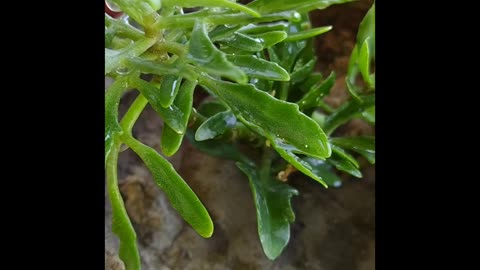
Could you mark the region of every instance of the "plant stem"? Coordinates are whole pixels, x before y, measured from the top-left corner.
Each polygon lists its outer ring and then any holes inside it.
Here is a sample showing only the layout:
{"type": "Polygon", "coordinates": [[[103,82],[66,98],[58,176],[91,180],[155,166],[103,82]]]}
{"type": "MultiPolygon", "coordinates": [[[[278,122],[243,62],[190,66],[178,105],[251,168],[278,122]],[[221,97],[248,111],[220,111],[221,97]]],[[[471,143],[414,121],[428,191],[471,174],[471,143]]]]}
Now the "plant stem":
{"type": "Polygon", "coordinates": [[[137,246],[136,245],[136,234],[127,213],[118,185],[117,167],[120,143],[119,139],[115,138],[114,143],[108,156],[106,166],[107,189],[112,209],[112,231],[119,237],[120,241],[119,255],[123,262],[124,262],[127,269],[140,269],[140,258],[137,246]]]}
{"type": "Polygon", "coordinates": [[[264,181],[266,181],[270,176],[272,159],[273,155],[274,154],[270,146],[265,145],[263,148],[262,159],[261,158],[260,171],[259,169],[260,174],[260,178],[264,181]]]}
{"type": "Polygon", "coordinates": [[[140,93],[132,104],[127,112],[122,119],[120,124],[124,132],[128,134],[131,134],[132,130],[133,127],[138,118],[149,101],[140,93]]]}
{"type": "Polygon", "coordinates": [[[291,82],[280,82],[279,97],[280,100],[282,100],[286,101],[288,97],[289,83],[291,82]]]}
{"type": "Polygon", "coordinates": [[[114,31],[117,36],[124,37],[131,39],[135,41],[143,37],[144,37],[144,32],[130,25],[126,24],[123,20],[115,19],[112,18],[107,15],[105,15],[105,23],[109,28],[113,28],[114,31]]]}

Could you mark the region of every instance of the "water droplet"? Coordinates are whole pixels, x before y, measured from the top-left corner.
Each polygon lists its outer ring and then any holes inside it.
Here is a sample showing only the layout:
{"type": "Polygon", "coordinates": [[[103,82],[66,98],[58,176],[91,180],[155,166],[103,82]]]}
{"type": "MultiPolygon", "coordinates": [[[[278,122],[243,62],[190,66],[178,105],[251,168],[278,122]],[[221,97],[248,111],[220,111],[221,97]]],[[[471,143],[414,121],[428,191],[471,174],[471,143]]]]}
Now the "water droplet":
{"type": "Polygon", "coordinates": [[[337,188],[341,186],[342,184],[342,182],[340,181],[335,181],[333,184],[333,186],[337,188]]]}
{"type": "Polygon", "coordinates": [[[308,148],[308,145],[305,145],[305,148],[308,148]]]}
{"type": "Polygon", "coordinates": [[[105,2],[109,9],[115,12],[121,12],[121,9],[114,3],[110,0],[105,0],[105,2]]]}
{"type": "Polygon", "coordinates": [[[121,75],[125,75],[131,72],[130,71],[128,68],[124,67],[120,67],[118,68],[114,71],[117,71],[115,72],[121,75]]]}
{"type": "Polygon", "coordinates": [[[297,12],[295,12],[291,15],[293,15],[292,17],[292,21],[297,22],[301,20],[301,14],[297,12]]]}

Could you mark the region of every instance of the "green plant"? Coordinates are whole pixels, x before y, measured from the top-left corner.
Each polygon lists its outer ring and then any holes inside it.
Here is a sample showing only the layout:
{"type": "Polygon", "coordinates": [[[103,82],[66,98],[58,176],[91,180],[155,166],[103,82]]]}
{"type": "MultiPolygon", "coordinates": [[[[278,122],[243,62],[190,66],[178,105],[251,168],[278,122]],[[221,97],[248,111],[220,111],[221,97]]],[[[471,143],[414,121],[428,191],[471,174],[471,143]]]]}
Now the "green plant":
{"type": "Polygon", "coordinates": [[[226,0],[143,1],[137,0],[112,0],[108,3],[127,13],[117,20],[105,14],[105,75],[115,80],[105,92],[105,159],[107,186],[113,213],[112,230],[120,239],[119,255],[127,269],[140,269],[140,258],[136,244],[136,235],[128,216],[118,187],[117,176],[117,160],[122,145],[129,147],[143,160],[157,184],[166,194],[172,205],[191,227],[205,238],[213,234],[213,223],[205,207],[168,161],[152,148],[141,143],[132,136],[132,128],[146,105],[150,104],[165,123],[161,136],[161,150],[166,157],[175,154],[185,137],[198,149],[214,156],[234,160],[241,171],[247,175],[257,211],[258,231],[265,254],[270,259],[277,258],[290,239],[290,223],[296,219],[289,201],[298,192],[284,181],[292,171],[298,170],[324,186],[337,186],[342,180],[333,172],[334,168],[361,178],[358,161],[348,151],[363,155],[371,164],[375,162],[374,137],[332,137],[336,128],[354,118],[363,118],[374,124],[375,112],[374,76],[370,75],[370,63],[374,58],[374,28],[371,28],[374,9],[361,26],[358,45],[352,54],[347,82],[353,98],[336,110],[323,101],[335,82],[335,72],[324,78],[322,74],[314,71],[316,61],[312,38],[330,30],[331,26],[312,28],[308,15],[309,11],[347,2],[351,0],[257,0],[245,5],[226,0]],[[118,114],[118,105],[124,93],[131,89],[139,90],[139,95],[120,121],[118,114]],[[193,108],[193,95],[198,85],[210,94],[197,108],[193,108]],[[368,86],[362,89],[356,79],[359,71],[368,86]],[[249,151],[240,150],[239,145],[249,146],[249,151]]]}

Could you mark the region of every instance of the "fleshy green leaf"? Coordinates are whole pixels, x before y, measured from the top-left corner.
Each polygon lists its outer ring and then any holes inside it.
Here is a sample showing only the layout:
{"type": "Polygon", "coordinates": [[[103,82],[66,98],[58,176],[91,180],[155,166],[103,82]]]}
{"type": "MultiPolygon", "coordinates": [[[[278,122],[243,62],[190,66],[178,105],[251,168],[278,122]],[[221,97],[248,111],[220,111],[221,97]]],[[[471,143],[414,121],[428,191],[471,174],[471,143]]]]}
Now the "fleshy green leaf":
{"type": "Polygon", "coordinates": [[[199,83],[214,93],[230,107],[235,115],[247,125],[251,127],[254,126],[260,133],[268,138],[272,141],[281,141],[286,144],[294,146],[296,152],[320,158],[330,157],[331,151],[327,138],[325,134],[315,121],[299,111],[298,105],[280,100],[276,99],[267,93],[257,89],[252,85],[241,85],[217,80],[207,76],[202,76],[199,83]]]}
{"type": "Polygon", "coordinates": [[[239,25],[234,26],[226,25],[219,25],[212,30],[208,33],[209,37],[212,42],[231,37],[241,26],[239,25]]]}
{"type": "Polygon", "coordinates": [[[152,174],[155,182],[166,194],[172,206],[183,218],[200,236],[207,238],[213,234],[213,223],[206,209],[196,195],[175,170],[173,166],[153,149],[145,145],[131,137],[127,136],[122,136],[125,142],[143,161],[152,174]]]}
{"type": "Polygon", "coordinates": [[[302,111],[313,107],[317,106],[319,102],[324,97],[329,94],[330,90],[334,86],[336,77],[335,72],[332,71],[328,77],[318,85],[314,85],[297,103],[302,111]]]}
{"type": "Polygon", "coordinates": [[[185,112],[183,111],[174,104],[165,109],[161,104],[159,94],[159,89],[158,85],[153,84],[140,79],[137,79],[132,82],[132,85],[136,87],[148,101],[151,106],[174,131],[178,134],[184,134],[187,126],[188,118],[185,112]],[[184,121],[186,117],[187,121],[184,121]]]}
{"type": "Polygon", "coordinates": [[[360,48],[365,41],[367,41],[369,51],[372,59],[375,59],[375,5],[374,3],[367,13],[362,21],[359,26],[359,29],[357,35],[357,46],[360,48]]]}
{"type": "Polygon", "coordinates": [[[361,47],[358,59],[358,64],[360,72],[361,73],[364,80],[367,84],[368,86],[372,85],[372,82],[370,78],[370,59],[371,61],[368,43],[368,42],[370,38],[369,36],[365,41],[361,47]]]}
{"type": "Polygon", "coordinates": [[[323,160],[316,159],[314,158],[307,157],[303,159],[312,167],[313,174],[314,173],[320,176],[329,187],[333,186],[334,187],[339,187],[342,185],[342,181],[340,177],[332,171],[332,166],[323,160]]]}
{"type": "Polygon", "coordinates": [[[326,161],[336,167],[337,169],[348,173],[349,174],[358,178],[362,178],[362,174],[360,170],[351,162],[343,157],[339,155],[334,151],[333,150],[331,157],[326,161]]]}
{"type": "Polygon", "coordinates": [[[283,11],[288,10],[296,10],[300,12],[306,12],[315,9],[324,9],[331,5],[335,4],[339,4],[354,1],[352,0],[256,0],[246,5],[251,8],[256,10],[261,13],[267,13],[283,11]]]}
{"type": "Polygon", "coordinates": [[[372,106],[364,110],[364,112],[362,112],[362,117],[366,120],[372,124],[375,124],[375,106],[372,106]]]}
{"type": "MultiPolygon", "coordinates": [[[[271,60],[279,64],[288,71],[292,71],[293,66],[299,55],[306,46],[306,41],[302,40],[303,41],[291,42],[284,42],[280,43],[273,47],[268,49],[268,52],[271,60]]],[[[302,30],[301,22],[290,22],[288,27],[287,36],[298,32],[302,30]]],[[[302,15],[300,18],[306,19],[302,15]]]]}
{"type": "Polygon", "coordinates": [[[111,152],[110,152],[106,162],[107,188],[108,193],[112,209],[112,231],[118,236],[120,244],[119,249],[119,257],[124,263],[127,270],[140,270],[141,267],[139,254],[136,241],[136,234],[127,213],[120,191],[118,187],[117,168],[119,149],[119,145],[113,147],[111,152]]]}
{"type": "MultiPolygon", "coordinates": [[[[180,109],[183,113],[181,121],[183,121],[184,126],[188,126],[188,121],[191,113],[193,102],[193,96],[196,83],[188,80],[181,85],[180,90],[173,104],[180,109]]],[[[165,124],[162,131],[161,142],[161,148],[163,153],[167,156],[171,156],[177,152],[180,147],[183,140],[184,134],[179,134],[174,131],[168,124],[165,124]]]]}
{"type": "Polygon", "coordinates": [[[358,162],[353,156],[349,154],[344,150],[340,147],[336,145],[331,145],[332,149],[332,152],[336,154],[337,157],[346,161],[347,162],[351,163],[355,168],[359,169],[360,167],[360,166],[358,162]]]}
{"type": "Polygon", "coordinates": [[[130,58],[125,61],[128,67],[142,72],[146,74],[153,74],[161,76],[168,75],[173,75],[182,77],[192,81],[196,81],[197,74],[193,70],[183,63],[179,61],[172,63],[167,64],[154,61],[150,60],[145,60],[141,58],[130,58]]]}
{"type": "Polygon", "coordinates": [[[263,39],[250,37],[244,34],[240,33],[234,33],[234,34],[225,39],[221,39],[220,42],[225,44],[231,47],[250,52],[254,52],[261,51],[264,47],[263,45],[264,41],[263,39]]]}
{"type": "Polygon", "coordinates": [[[263,46],[263,48],[269,48],[274,45],[286,39],[288,35],[285,31],[270,31],[272,32],[267,32],[258,34],[254,34],[250,35],[252,37],[258,39],[262,42],[263,46]]]}
{"type": "Polygon", "coordinates": [[[283,81],[289,81],[290,77],[287,71],[286,71],[280,66],[276,63],[265,60],[257,57],[253,55],[228,55],[227,59],[242,69],[245,73],[251,77],[264,79],[268,80],[283,81]]]}
{"type": "Polygon", "coordinates": [[[183,140],[184,134],[179,134],[177,133],[165,123],[162,130],[161,137],[161,149],[163,153],[167,156],[171,156],[175,154],[178,150],[180,147],[183,140]]]}
{"type": "Polygon", "coordinates": [[[105,74],[109,73],[116,68],[119,68],[124,60],[131,57],[139,56],[149,48],[156,42],[155,39],[150,38],[146,38],[137,41],[128,46],[120,51],[112,50],[105,48],[105,74]]]}
{"type": "Polygon", "coordinates": [[[185,14],[166,17],[161,18],[155,26],[158,29],[191,28],[199,18],[205,19],[209,23],[216,25],[227,24],[241,24],[256,23],[269,22],[281,20],[295,21],[299,21],[301,17],[297,11],[291,10],[277,13],[265,14],[260,17],[253,17],[247,14],[238,13],[226,14],[225,11],[213,12],[210,10],[200,10],[202,11],[193,12],[185,14]]]}
{"type": "Polygon", "coordinates": [[[247,76],[242,70],[231,63],[227,60],[225,54],[216,48],[210,40],[207,34],[206,27],[204,23],[200,21],[197,21],[194,27],[190,41],[189,50],[187,58],[198,66],[202,70],[216,75],[223,76],[240,83],[247,83],[247,76]]]}
{"type": "Polygon", "coordinates": [[[375,137],[365,136],[360,136],[358,137],[341,137],[331,138],[330,140],[333,144],[344,148],[349,149],[358,153],[365,157],[370,163],[375,164],[375,137]]]}
{"type": "Polygon", "coordinates": [[[272,141],[272,145],[274,148],[280,155],[283,158],[301,172],[323,185],[326,189],[329,186],[324,182],[322,178],[314,172],[312,166],[296,155],[294,152],[299,152],[299,150],[291,145],[285,143],[280,140],[272,141]]]}
{"type": "Polygon", "coordinates": [[[320,27],[306,30],[288,35],[288,37],[283,41],[287,42],[290,42],[302,40],[311,38],[318,35],[325,33],[331,30],[333,26],[323,26],[325,27],[320,27]]]}
{"type": "Polygon", "coordinates": [[[279,22],[268,23],[258,24],[249,24],[240,28],[238,31],[247,34],[259,34],[267,32],[276,31],[286,31],[287,27],[288,27],[288,23],[281,21],[279,22]]]}
{"type": "Polygon", "coordinates": [[[167,108],[172,105],[174,101],[179,89],[181,84],[182,78],[177,76],[167,74],[167,75],[163,76],[161,80],[160,89],[159,93],[158,93],[160,101],[160,105],[165,108],[167,108]]]}
{"type": "Polygon", "coordinates": [[[295,215],[292,209],[290,200],[293,195],[298,195],[298,191],[286,184],[275,180],[269,175],[265,175],[257,171],[254,167],[238,162],[237,165],[241,171],[247,175],[254,199],[257,215],[258,232],[264,252],[269,259],[273,260],[279,256],[284,248],[288,243],[290,236],[290,225],[295,219],[295,215]]]}
{"type": "MultiPolygon", "coordinates": [[[[307,78],[309,74],[311,74],[315,67],[316,59],[317,58],[314,58],[309,61],[301,66],[300,68],[296,69],[294,67],[294,71],[291,75],[291,79],[290,82],[292,85],[303,81],[307,78]]],[[[299,62],[301,61],[297,61],[297,63],[299,62]]]]}
{"type": "Polygon", "coordinates": [[[358,73],[357,69],[359,68],[355,65],[355,69],[352,69],[352,73],[348,74],[345,78],[346,85],[348,90],[351,95],[356,101],[357,102],[363,102],[359,94],[361,90],[358,86],[354,84],[355,82],[356,77],[358,73]]]}
{"type": "Polygon", "coordinates": [[[235,126],[236,122],[236,117],[229,110],[224,112],[220,112],[206,120],[205,122],[200,125],[195,134],[195,140],[202,141],[214,138],[219,135],[222,135],[227,129],[235,126]]]}
{"type": "Polygon", "coordinates": [[[332,114],[328,116],[325,123],[324,130],[327,134],[331,134],[336,128],[354,118],[359,117],[364,110],[374,105],[375,105],[375,95],[362,96],[363,103],[360,103],[355,100],[351,100],[344,104],[337,110],[332,114]]]}
{"type": "Polygon", "coordinates": [[[220,7],[229,8],[235,10],[241,11],[251,15],[251,16],[258,17],[262,16],[258,12],[243,5],[227,0],[184,0],[180,1],[172,0],[162,0],[165,6],[178,6],[190,8],[199,7],[220,7]]]}

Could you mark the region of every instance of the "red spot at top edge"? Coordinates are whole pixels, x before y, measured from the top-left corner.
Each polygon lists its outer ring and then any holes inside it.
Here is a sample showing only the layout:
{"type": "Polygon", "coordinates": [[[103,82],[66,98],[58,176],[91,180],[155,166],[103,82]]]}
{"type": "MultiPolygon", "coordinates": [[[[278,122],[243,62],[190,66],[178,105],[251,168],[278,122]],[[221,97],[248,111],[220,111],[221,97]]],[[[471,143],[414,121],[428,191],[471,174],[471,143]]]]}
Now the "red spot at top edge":
{"type": "Polygon", "coordinates": [[[105,13],[106,13],[110,16],[114,18],[116,18],[120,17],[123,13],[124,12],[117,12],[113,11],[108,7],[106,3],[105,4],[105,13]]]}

